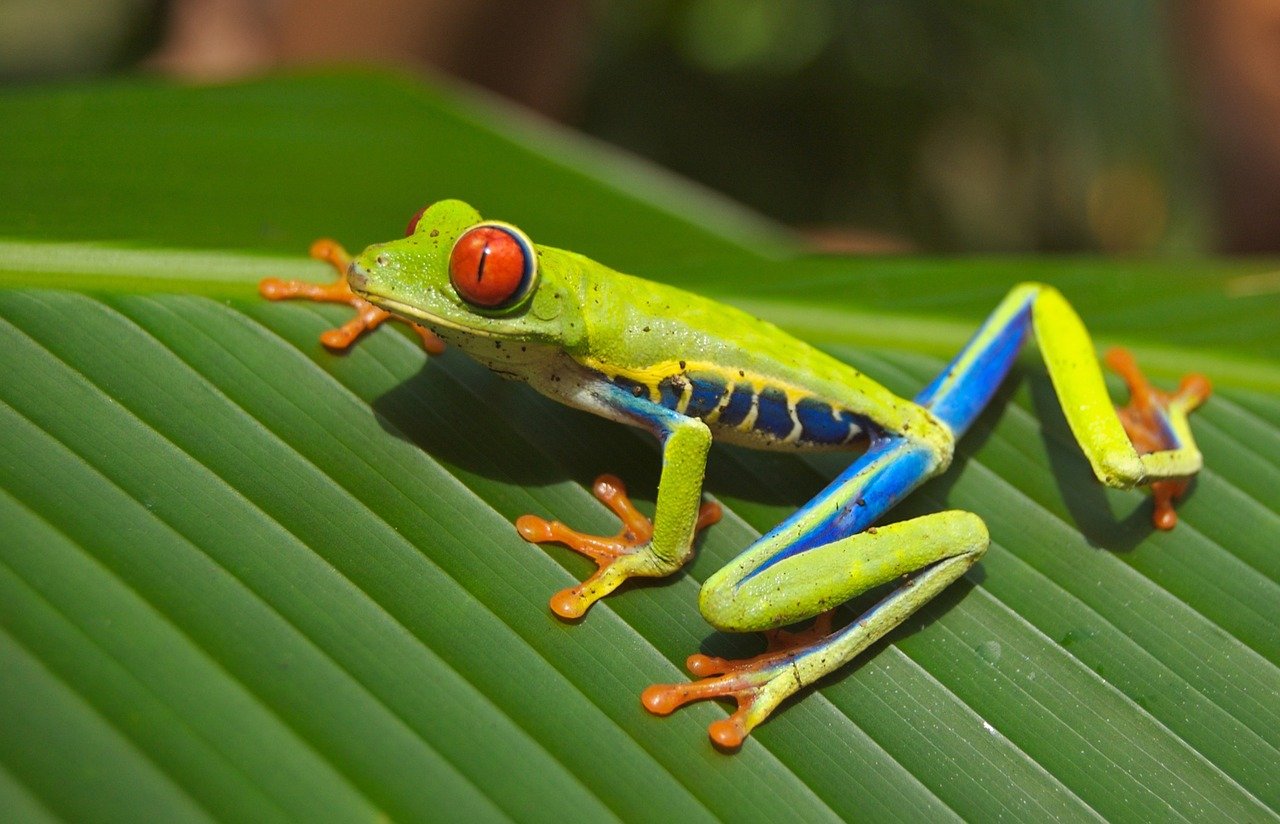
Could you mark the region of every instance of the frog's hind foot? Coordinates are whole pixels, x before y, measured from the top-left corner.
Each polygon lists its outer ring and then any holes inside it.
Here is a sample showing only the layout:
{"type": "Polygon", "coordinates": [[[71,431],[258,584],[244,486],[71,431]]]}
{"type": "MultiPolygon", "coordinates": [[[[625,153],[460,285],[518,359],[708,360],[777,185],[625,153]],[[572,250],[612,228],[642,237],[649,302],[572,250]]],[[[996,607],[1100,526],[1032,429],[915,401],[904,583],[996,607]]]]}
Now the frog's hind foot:
{"type": "MultiPolygon", "coordinates": [[[[1140,455],[1182,447],[1176,433],[1187,430],[1187,417],[1210,396],[1211,388],[1209,380],[1199,373],[1185,374],[1175,392],[1165,392],[1153,386],[1141,371],[1131,353],[1122,348],[1113,348],[1106,353],[1105,360],[1108,366],[1124,379],[1130,392],[1130,400],[1126,406],[1116,408],[1127,435],[1140,455]]],[[[1173,504],[1174,499],[1182,495],[1190,483],[1186,477],[1153,481],[1150,485],[1154,502],[1153,523],[1158,529],[1169,530],[1177,524],[1177,516],[1173,504]]]]}
{"type": "MultiPolygon", "coordinates": [[[[346,278],[346,273],[352,259],[345,249],[334,240],[320,239],[312,244],[309,253],[312,258],[328,263],[339,273],[338,279],[331,284],[318,284],[297,280],[282,280],[275,278],[265,278],[259,284],[259,295],[270,300],[304,299],[319,302],[348,304],[356,311],[356,315],[340,327],[323,332],[320,338],[323,345],[332,350],[339,351],[349,348],[362,333],[375,329],[388,318],[399,319],[387,312],[374,306],[351,290],[346,278]]],[[[406,321],[420,337],[424,350],[433,355],[443,353],[445,346],[441,339],[425,327],[406,321]]]]}
{"type": "Polygon", "coordinates": [[[714,698],[734,699],[738,706],[729,717],[712,722],[708,728],[709,737],[720,747],[731,750],[739,747],[753,728],[763,721],[783,700],[803,686],[793,662],[820,648],[833,637],[832,624],[834,609],[819,615],[808,629],[797,632],[774,630],[765,633],[767,644],[766,652],[750,658],[733,660],[693,653],[686,661],[686,668],[701,680],[689,683],[652,685],[642,692],[641,701],[651,713],[666,716],[687,703],[714,698]]]}
{"type": "MultiPolygon", "coordinates": [[[[516,522],[516,528],[524,539],[533,543],[560,543],[594,560],[598,567],[597,571],[579,585],[562,590],[551,598],[550,607],[559,616],[570,620],[581,617],[593,603],[611,592],[630,576],[654,577],[668,574],[678,568],[661,562],[648,548],[653,532],[652,521],[633,505],[621,480],[611,475],[602,475],[593,482],[592,493],[621,520],[621,528],[615,536],[599,536],[580,533],[557,521],[550,521],[534,515],[522,515],[516,522]]],[[[718,521],[722,515],[720,505],[713,503],[703,503],[699,511],[696,529],[700,530],[718,521]]]]}

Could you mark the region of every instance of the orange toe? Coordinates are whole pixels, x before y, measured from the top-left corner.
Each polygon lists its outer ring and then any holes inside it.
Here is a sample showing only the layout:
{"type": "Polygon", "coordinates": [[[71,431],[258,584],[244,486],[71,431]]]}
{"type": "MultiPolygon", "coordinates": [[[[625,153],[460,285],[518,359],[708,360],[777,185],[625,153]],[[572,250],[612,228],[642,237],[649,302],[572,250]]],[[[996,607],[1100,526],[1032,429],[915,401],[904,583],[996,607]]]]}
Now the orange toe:
{"type": "MultiPolygon", "coordinates": [[[[558,592],[550,601],[551,610],[563,618],[572,619],[581,617],[595,601],[611,592],[626,578],[636,574],[663,574],[643,571],[645,565],[629,557],[645,550],[653,534],[652,520],[639,511],[631,500],[622,481],[615,476],[602,474],[592,484],[592,493],[620,519],[619,532],[611,537],[577,532],[563,523],[528,514],[518,517],[514,525],[521,537],[532,543],[559,543],[595,561],[598,570],[581,584],[558,592]],[[633,563],[620,565],[626,559],[633,563]]],[[[699,530],[719,520],[722,512],[718,504],[708,503],[700,507],[697,525],[699,530]]]]}
{"type": "Polygon", "coordinates": [[[355,310],[355,316],[338,328],[326,331],[320,337],[322,344],[332,350],[340,351],[349,348],[364,331],[372,331],[388,319],[400,320],[411,326],[420,337],[423,347],[429,354],[438,355],[444,351],[446,345],[434,332],[376,307],[352,291],[345,276],[352,259],[341,245],[331,239],[317,239],[310,248],[309,253],[312,258],[328,263],[339,273],[338,280],[328,284],[318,284],[305,281],[266,278],[259,282],[259,295],[269,300],[303,299],[318,302],[347,304],[355,310]]]}
{"type": "MultiPolygon", "coordinates": [[[[1105,361],[1127,384],[1130,395],[1129,403],[1116,409],[1118,416],[1136,450],[1142,455],[1178,447],[1167,423],[1170,413],[1185,416],[1204,402],[1211,394],[1211,384],[1205,376],[1195,373],[1184,375],[1177,390],[1169,394],[1153,386],[1139,368],[1131,353],[1121,348],[1114,348],[1106,353],[1105,361]]],[[[1150,484],[1154,502],[1153,525],[1162,530],[1173,529],[1178,519],[1173,502],[1185,492],[1190,483],[1187,479],[1156,480],[1150,484]]]]}
{"type": "Polygon", "coordinates": [[[827,639],[832,633],[833,610],[820,615],[811,627],[797,632],[777,630],[766,633],[767,648],[764,653],[749,658],[734,660],[694,653],[687,659],[686,666],[699,680],[687,683],[651,685],[642,692],[641,700],[646,709],[657,715],[668,715],[687,703],[709,699],[732,699],[738,706],[728,717],[712,723],[708,728],[709,737],[718,747],[734,750],[741,745],[750,731],[768,716],[769,708],[757,707],[757,702],[772,680],[789,669],[791,661],[827,639]]]}

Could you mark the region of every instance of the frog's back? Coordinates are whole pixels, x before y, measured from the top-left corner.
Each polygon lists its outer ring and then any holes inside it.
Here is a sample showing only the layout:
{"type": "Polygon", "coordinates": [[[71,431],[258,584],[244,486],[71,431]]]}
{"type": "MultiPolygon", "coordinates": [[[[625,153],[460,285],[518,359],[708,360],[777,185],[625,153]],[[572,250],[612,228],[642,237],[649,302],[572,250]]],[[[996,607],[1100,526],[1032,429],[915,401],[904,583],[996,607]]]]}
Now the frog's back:
{"type": "Polygon", "coordinates": [[[589,343],[577,359],[613,384],[679,412],[705,421],[718,439],[758,448],[841,448],[882,430],[901,431],[928,424],[918,406],[896,396],[854,368],[789,335],[772,324],[737,309],[674,287],[612,273],[608,278],[592,279],[584,294],[589,343]]]}

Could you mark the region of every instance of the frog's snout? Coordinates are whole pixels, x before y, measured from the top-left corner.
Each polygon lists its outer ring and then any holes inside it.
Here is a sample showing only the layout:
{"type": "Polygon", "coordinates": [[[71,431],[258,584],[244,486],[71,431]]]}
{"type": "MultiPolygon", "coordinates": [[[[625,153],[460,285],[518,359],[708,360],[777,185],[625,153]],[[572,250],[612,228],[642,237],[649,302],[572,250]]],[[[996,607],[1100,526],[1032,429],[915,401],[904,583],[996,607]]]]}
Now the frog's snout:
{"type": "Polygon", "coordinates": [[[367,285],[367,275],[354,260],[347,268],[346,277],[347,283],[352,290],[358,292],[363,292],[367,285]]]}

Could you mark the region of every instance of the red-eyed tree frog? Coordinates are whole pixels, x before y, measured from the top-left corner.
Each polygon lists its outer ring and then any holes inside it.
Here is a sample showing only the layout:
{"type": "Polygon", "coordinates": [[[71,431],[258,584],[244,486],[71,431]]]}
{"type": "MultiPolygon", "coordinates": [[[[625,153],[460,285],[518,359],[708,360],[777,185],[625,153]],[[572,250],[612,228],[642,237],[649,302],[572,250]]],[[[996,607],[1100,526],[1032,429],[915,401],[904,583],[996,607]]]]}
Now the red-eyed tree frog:
{"type": "Polygon", "coordinates": [[[691,558],[696,531],[720,519],[719,506],[700,503],[705,465],[712,438],[759,449],[864,449],[847,470],[804,506],[705,581],[699,603],[703,615],[718,631],[769,631],[771,650],[744,662],[692,655],[688,666],[702,681],[648,687],[641,700],[654,713],[665,714],[690,701],[716,697],[736,698],[738,710],[708,729],[716,744],[732,750],[788,696],[848,662],[967,571],[986,551],[990,536],[981,518],[966,511],[946,511],[876,527],[881,516],[915,487],[948,469],[956,442],[990,400],[1032,330],[1071,430],[1101,483],[1118,488],[1153,487],[1156,527],[1168,529],[1177,521],[1171,503],[1202,465],[1187,417],[1210,393],[1207,379],[1191,374],[1170,394],[1149,387],[1126,352],[1114,350],[1107,360],[1129,383],[1132,404],[1119,412],[1111,405],[1089,335],[1075,312],[1053,287],[1029,282],[1014,287],[945,370],[911,401],[896,396],[864,374],[751,315],[683,290],[619,273],[578,254],[535,244],[515,225],[485,219],[463,202],[446,199],[415,215],[404,238],[371,246],[353,259],[332,241],[318,241],[312,253],[337,267],[341,278],[331,286],[266,280],[259,289],[269,299],[298,297],[351,303],[359,316],[322,338],[330,348],[343,348],[390,316],[413,323],[430,353],[452,344],[504,377],[520,380],[561,403],[651,431],[662,445],[662,467],[653,521],[635,510],[617,478],[601,476],[593,491],[624,523],[616,537],[591,536],[529,514],[517,520],[517,530],[528,541],[562,543],[594,559],[600,568],[589,579],[552,597],[551,609],[572,620],[632,576],[669,576],[691,558]],[[889,593],[859,617],[833,630],[832,609],[862,593],[886,585],[889,593]],[[780,628],[817,616],[812,630],[789,634],[780,628]]]}

